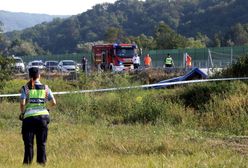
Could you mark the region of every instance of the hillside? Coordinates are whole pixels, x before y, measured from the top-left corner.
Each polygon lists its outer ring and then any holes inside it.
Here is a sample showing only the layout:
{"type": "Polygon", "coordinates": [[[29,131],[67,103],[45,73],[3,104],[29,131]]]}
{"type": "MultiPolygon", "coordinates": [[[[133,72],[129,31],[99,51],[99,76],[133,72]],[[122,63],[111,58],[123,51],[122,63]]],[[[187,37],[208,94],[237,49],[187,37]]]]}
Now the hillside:
{"type": "Polygon", "coordinates": [[[37,24],[39,24],[43,22],[49,22],[58,17],[62,18],[69,17],[67,16],[61,16],[42,14],[36,14],[17,12],[12,12],[0,10],[0,20],[4,25],[3,29],[5,33],[6,32],[7,32],[15,30],[22,30],[26,28],[31,27],[37,24]]]}
{"type": "MultiPolygon", "coordinates": [[[[211,40],[215,40],[216,46],[222,45],[226,45],[226,41],[230,40],[229,34],[232,27],[239,23],[243,24],[248,23],[248,14],[245,9],[248,9],[248,1],[240,0],[171,0],[148,0],[144,1],[132,0],[118,0],[113,4],[107,3],[94,6],[93,9],[87,11],[81,14],[69,18],[65,20],[57,19],[50,23],[44,23],[20,32],[15,32],[8,35],[10,38],[15,39],[19,38],[27,41],[31,41],[37,44],[46,51],[56,53],[75,52],[78,44],[92,41],[105,40],[107,32],[113,28],[118,29],[118,31],[122,33],[122,36],[138,36],[142,34],[149,36],[154,36],[156,27],[161,23],[165,23],[177,32],[186,37],[196,37],[199,32],[204,35],[207,35],[211,40]],[[225,36],[225,42],[222,42],[225,36]]],[[[231,43],[235,45],[236,43],[231,43]]]]}
{"type": "Polygon", "coordinates": [[[237,23],[243,24],[248,23],[248,15],[247,11],[248,7],[248,1],[244,0],[199,0],[200,3],[186,7],[184,9],[184,17],[181,18],[181,22],[178,28],[179,32],[185,35],[190,36],[194,35],[198,32],[203,32],[201,33],[206,34],[211,37],[214,33],[219,32],[228,32],[229,28],[237,23]]]}

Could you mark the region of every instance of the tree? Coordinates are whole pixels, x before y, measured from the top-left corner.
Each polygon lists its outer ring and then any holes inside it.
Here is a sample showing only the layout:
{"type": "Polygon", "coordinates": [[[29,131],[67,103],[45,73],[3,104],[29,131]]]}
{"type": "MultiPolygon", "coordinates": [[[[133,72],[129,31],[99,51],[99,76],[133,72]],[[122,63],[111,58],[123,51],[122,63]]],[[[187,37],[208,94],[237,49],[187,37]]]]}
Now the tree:
{"type": "Polygon", "coordinates": [[[111,28],[107,29],[105,36],[105,40],[108,42],[113,43],[119,40],[122,41],[122,40],[124,36],[124,31],[122,29],[113,27],[109,27],[111,28]]]}
{"type": "Polygon", "coordinates": [[[1,80],[0,84],[0,88],[3,88],[7,80],[8,82],[9,78],[10,80],[13,73],[13,71],[11,69],[11,65],[13,62],[14,61],[10,58],[6,57],[4,57],[0,55],[0,82],[1,80]]]}
{"type": "Polygon", "coordinates": [[[37,55],[37,51],[40,51],[39,47],[34,44],[33,43],[21,40],[16,39],[18,40],[13,41],[9,49],[9,51],[11,54],[12,55],[17,55],[21,56],[28,55],[37,55]]]}
{"type": "Polygon", "coordinates": [[[158,49],[170,49],[179,48],[183,48],[187,47],[187,39],[184,37],[178,34],[174,31],[167,25],[164,23],[160,23],[156,29],[155,30],[155,39],[157,46],[158,49]]]}
{"type": "Polygon", "coordinates": [[[140,49],[147,50],[155,49],[156,44],[153,37],[151,36],[147,36],[144,34],[139,35],[141,36],[133,37],[129,37],[128,40],[129,38],[129,43],[134,42],[137,44],[140,49]]]}
{"type": "Polygon", "coordinates": [[[198,31],[195,39],[195,40],[199,41],[198,40],[205,46],[208,46],[210,44],[210,40],[208,36],[203,34],[199,32],[198,31]]]}
{"type": "Polygon", "coordinates": [[[221,47],[223,42],[223,36],[221,32],[216,33],[214,34],[213,43],[213,47],[221,47]]]}
{"type": "Polygon", "coordinates": [[[3,31],[3,24],[0,20],[0,33],[4,32],[3,31]]]}
{"type": "Polygon", "coordinates": [[[3,30],[2,29],[3,24],[0,20],[0,55],[3,54],[3,44],[2,46],[3,40],[3,35],[2,34],[3,30]]]}
{"type": "Polygon", "coordinates": [[[73,16],[66,19],[54,19],[53,22],[43,23],[19,32],[10,32],[6,35],[12,40],[18,38],[25,41],[35,43],[46,51],[54,54],[58,54],[68,52],[78,52],[78,44],[89,42],[105,40],[109,42],[113,42],[117,40],[130,42],[134,41],[144,48],[149,48],[168,49],[189,47],[203,45],[210,46],[218,46],[239,44],[247,44],[247,31],[244,25],[238,25],[233,28],[231,33],[229,27],[239,22],[242,24],[247,23],[248,13],[247,14],[248,1],[240,0],[162,0],[148,0],[144,1],[138,0],[119,0],[112,4],[106,3],[97,5],[82,14],[73,16]],[[228,35],[228,38],[223,39],[223,35],[225,35],[228,30],[232,35],[228,35]],[[188,36],[195,39],[187,40],[188,36]],[[220,35],[216,30],[222,32],[220,35]],[[213,39],[211,44],[209,38],[213,39]]]}
{"type": "Polygon", "coordinates": [[[196,40],[193,38],[189,38],[188,41],[187,47],[190,48],[204,48],[207,46],[199,40],[196,39],[196,40]]]}
{"type": "Polygon", "coordinates": [[[3,24],[0,20],[0,55],[6,55],[7,47],[8,46],[7,41],[4,36],[3,33],[3,24]]]}
{"type": "Polygon", "coordinates": [[[239,23],[237,24],[232,27],[231,28],[231,33],[230,31],[231,38],[235,45],[243,45],[248,44],[248,24],[245,24],[243,25],[239,23]]]}

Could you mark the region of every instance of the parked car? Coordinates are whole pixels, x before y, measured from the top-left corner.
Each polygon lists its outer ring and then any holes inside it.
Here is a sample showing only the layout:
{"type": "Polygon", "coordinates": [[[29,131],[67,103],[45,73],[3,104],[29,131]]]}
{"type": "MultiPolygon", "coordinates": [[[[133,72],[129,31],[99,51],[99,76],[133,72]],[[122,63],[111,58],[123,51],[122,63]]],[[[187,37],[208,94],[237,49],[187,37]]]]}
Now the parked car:
{"type": "Polygon", "coordinates": [[[24,73],[25,71],[25,66],[23,61],[21,57],[17,57],[13,56],[14,62],[14,69],[15,71],[24,73]]]}
{"type": "Polygon", "coordinates": [[[35,60],[30,62],[29,62],[27,66],[27,70],[32,67],[36,67],[40,69],[40,70],[44,70],[45,68],[45,67],[42,61],[40,60],[35,60]]]}
{"type": "Polygon", "coordinates": [[[58,65],[58,69],[62,72],[78,72],[79,70],[79,68],[76,62],[72,60],[61,60],[58,65]]]}
{"type": "Polygon", "coordinates": [[[44,64],[47,71],[57,71],[58,69],[58,61],[46,61],[44,64]]]}

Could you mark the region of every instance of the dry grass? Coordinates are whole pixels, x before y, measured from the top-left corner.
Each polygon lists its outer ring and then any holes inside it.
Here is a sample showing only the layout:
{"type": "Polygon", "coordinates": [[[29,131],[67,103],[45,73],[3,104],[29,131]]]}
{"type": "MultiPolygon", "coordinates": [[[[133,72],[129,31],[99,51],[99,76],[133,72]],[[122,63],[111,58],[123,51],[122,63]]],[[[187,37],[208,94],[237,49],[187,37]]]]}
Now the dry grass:
{"type": "MultiPolygon", "coordinates": [[[[57,167],[61,168],[76,167],[94,167],[98,168],[113,167],[162,167],[231,167],[235,166],[240,167],[244,167],[248,164],[247,153],[247,139],[233,139],[223,135],[211,135],[212,138],[207,134],[196,131],[166,126],[138,125],[128,125],[108,126],[104,124],[97,124],[93,125],[85,124],[74,124],[66,121],[65,119],[61,118],[60,122],[55,121],[50,123],[49,130],[49,134],[47,146],[48,163],[46,167],[57,167]]],[[[4,128],[0,129],[0,163],[0,167],[21,167],[23,152],[23,145],[20,132],[20,122],[17,126],[15,123],[11,129],[4,128]]],[[[32,167],[40,167],[34,163],[32,167]]]]}
{"type": "MultiPolygon", "coordinates": [[[[60,168],[94,167],[99,168],[112,167],[116,168],[123,167],[143,168],[164,167],[178,168],[183,167],[247,167],[248,164],[247,149],[248,144],[247,139],[234,136],[232,135],[247,135],[247,84],[237,82],[226,84],[228,92],[223,96],[222,93],[212,93],[207,102],[202,104],[203,110],[192,107],[188,107],[177,95],[189,88],[179,88],[168,90],[135,91],[78,95],[57,96],[58,104],[57,108],[51,110],[51,123],[49,126],[49,133],[47,147],[48,162],[46,167],[51,168],[57,167],[60,168]],[[112,121],[120,121],[123,119],[135,119],[136,116],[150,117],[153,119],[155,113],[157,115],[152,122],[117,122],[115,126],[112,121]]],[[[0,101],[0,167],[6,167],[11,168],[22,167],[23,148],[23,144],[20,132],[21,123],[18,119],[19,107],[17,100],[0,101]]],[[[70,83],[61,83],[55,80],[54,87],[61,86],[65,88],[73,89],[70,83]]],[[[13,86],[9,87],[9,89],[24,82],[12,81],[13,86]]],[[[32,167],[39,167],[34,161],[32,167]]],[[[209,87],[209,85],[204,85],[199,88],[209,87]]],[[[198,91],[197,89],[192,91],[193,93],[198,91]]],[[[213,85],[217,87],[223,87],[217,85],[213,85]]]]}

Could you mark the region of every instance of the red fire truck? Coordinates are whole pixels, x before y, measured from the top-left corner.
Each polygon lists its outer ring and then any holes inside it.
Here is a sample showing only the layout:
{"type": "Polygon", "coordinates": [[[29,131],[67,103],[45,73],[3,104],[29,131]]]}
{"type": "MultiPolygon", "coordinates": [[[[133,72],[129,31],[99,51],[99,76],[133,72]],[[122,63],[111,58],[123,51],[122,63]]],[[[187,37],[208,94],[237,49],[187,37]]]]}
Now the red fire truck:
{"type": "Polygon", "coordinates": [[[132,59],[135,54],[136,54],[137,46],[136,44],[120,44],[114,43],[116,44],[108,44],[94,45],[92,48],[93,57],[92,55],[93,61],[93,66],[96,68],[100,68],[103,70],[121,71],[126,70],[133,69],[133,64],[132,59]]]}

